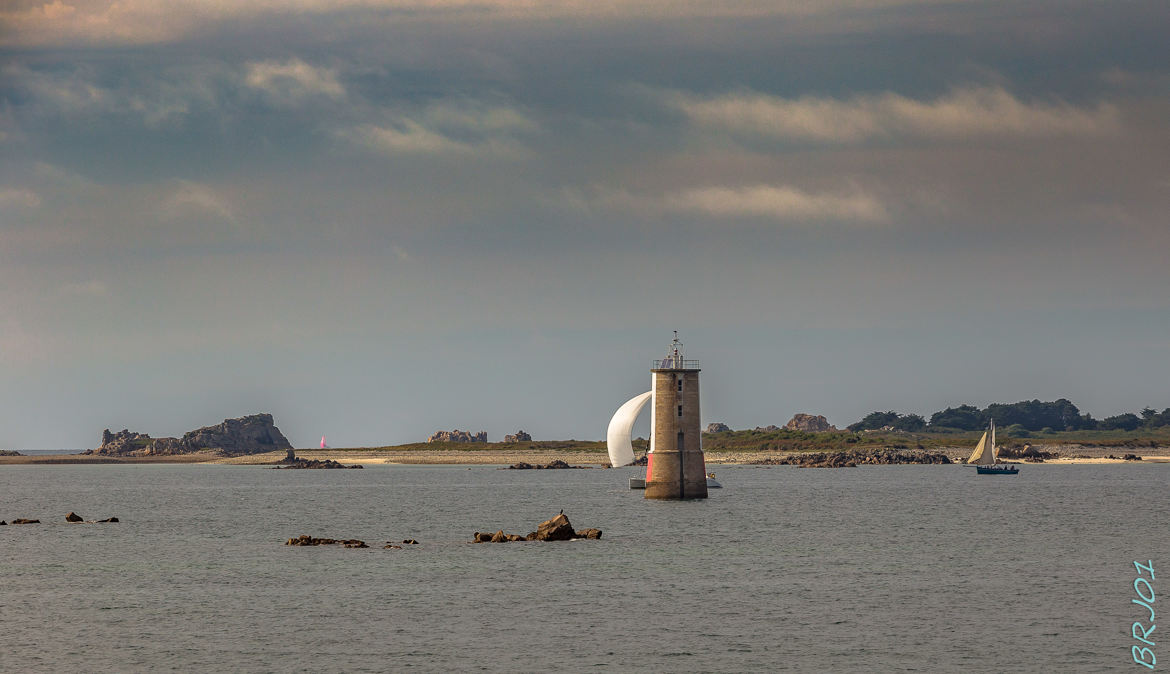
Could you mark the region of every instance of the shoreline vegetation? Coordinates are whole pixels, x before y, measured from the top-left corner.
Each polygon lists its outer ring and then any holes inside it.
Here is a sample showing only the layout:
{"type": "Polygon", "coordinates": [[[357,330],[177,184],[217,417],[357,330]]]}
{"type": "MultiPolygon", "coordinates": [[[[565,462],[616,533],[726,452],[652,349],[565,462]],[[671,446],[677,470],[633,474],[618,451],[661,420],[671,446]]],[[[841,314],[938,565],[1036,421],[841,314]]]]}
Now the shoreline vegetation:
{"type": "MultiPolygon", "coordinates": [[[[774,431],[752,430],[703,433],[703,447],[707,465],[769,463],[779,463],[778,459],[806,454],[844,452],[943,453],[954,463],[964,463],[982,432],[831,431],[811,432],[782,429],[774,431]]],[[[297,457],[309,460],[329,460],[347,464],[465,464],[506,465],[518,463],[546,464],[558,459],[573,465],[609,465],[605,441],[568,441],[482,442],[431,442],[379,447],[295,450],[297,457]]],[[[1170,426],[1136,431],[1108,430],[1086,430],[1040,433],[1027,438],[1007,438],[998,446],[1007,455],[1024,453],[1028,449],[1053,455],[1043,459],[1006,459],[1019,462],[1057,464],[1170,462],[1170,426]],[[1126,454],[1141,457],[1141,461],[1123,459],[1126,454]]],[[[285,450],[230,457],[215,451],[156,456],[110,456],[78,454],[0,456],[0,465],[36,464],[206,463],[210,464],[275,465],[288,458],[285,450]]],[[[645,438],[633,441],[636,455],[643,455],[649,446],[645,438]]]]}

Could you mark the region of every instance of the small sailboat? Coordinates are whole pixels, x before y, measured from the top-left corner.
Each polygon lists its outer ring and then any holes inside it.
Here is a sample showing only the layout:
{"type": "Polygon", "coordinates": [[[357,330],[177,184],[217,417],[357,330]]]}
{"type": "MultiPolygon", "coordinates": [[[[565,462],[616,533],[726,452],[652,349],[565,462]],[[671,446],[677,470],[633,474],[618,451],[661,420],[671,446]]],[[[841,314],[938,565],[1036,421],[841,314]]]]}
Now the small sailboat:
{"type": "Polygon", "coordinates": [[[1018,473],[1018,469],[1012,464],[1001,464],[997,462],[997,452],[995,444],[995,429],[994,420],[992,420],[987,431],[983,435],[967,462],[968,465],[975,465],[978,474],[1014,475],[1018,473]]]}
{"type": "Polygon", "coordinates": [[[325,435],[323,435],[320,442],[320,448],[323,449],[327,449],[328,447],[326,443],[326,439],[325,435]]]}
{"type": "Polygon", "coordinates": [[[722,488],[722,486],[715,478],[715,472],[707,472],[706,475],[706,482],[708,488],[722,488]]]}

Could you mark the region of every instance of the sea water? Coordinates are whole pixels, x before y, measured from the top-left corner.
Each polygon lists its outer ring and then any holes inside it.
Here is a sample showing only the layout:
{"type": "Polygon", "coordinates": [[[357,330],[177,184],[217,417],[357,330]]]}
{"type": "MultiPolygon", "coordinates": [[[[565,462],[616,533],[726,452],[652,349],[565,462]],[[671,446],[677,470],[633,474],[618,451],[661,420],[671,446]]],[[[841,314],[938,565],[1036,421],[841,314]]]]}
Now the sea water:
{"type": "Polygon", "coordinates": [[[764,671],[1073,672],[1130,671],[1133,560],[1150,561],[1170,579],[1170,464],[1155,465],[1023,466],[1018,476],[980,476],[961,466],[886,466],[839,469],[721,467],[709,500],[650,502],[627,486],[634,469],[511,471],[495,467],[370,465],[360,471],[279,471],[257,466],[187,465],[16,465],[0,467],[0,519],[39,518],[43,524],[0,527],[0,671],[523,671],[578,670],[759,672],[764,671]],[[557,543],[469,544],[475,530],[525,534],[562,509],[576,528],[600,527],[603,539],[557,543]],[[285,539],[299,535],[365,539],[371,549],[284,546],[285,539]],[[118,516],[118,524],[65,524],[69,510],[91,519],[118,516]],[[381,549],[411,537],[420,545],[381,549]]]}

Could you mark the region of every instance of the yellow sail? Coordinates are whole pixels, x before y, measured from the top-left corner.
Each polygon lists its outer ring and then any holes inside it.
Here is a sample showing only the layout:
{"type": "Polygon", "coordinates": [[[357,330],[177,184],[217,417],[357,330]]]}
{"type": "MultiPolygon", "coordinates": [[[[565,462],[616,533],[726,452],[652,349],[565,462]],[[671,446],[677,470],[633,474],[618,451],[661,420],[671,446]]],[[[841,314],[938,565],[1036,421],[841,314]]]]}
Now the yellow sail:
{"type": "Polygon", "coordinates": [[[969,464],[978,464],[982,465],[993,464],[995,460],[993,455],[993,451],[990,447],[988,441],[988,432],[985,432],[967,462],[969,464]]]}

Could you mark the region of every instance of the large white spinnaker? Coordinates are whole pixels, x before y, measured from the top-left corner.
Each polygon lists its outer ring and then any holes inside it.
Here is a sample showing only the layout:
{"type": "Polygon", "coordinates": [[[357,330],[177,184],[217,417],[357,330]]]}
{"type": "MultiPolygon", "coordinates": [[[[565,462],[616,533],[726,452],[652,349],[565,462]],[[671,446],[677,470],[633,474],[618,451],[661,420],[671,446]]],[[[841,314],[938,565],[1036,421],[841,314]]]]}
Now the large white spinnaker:
{"type": "Polygon", "coordinates": [[[652,398],[653,391],[648,391],[629,400],[618,409],[609,424],[607,434],[607,444],[610,461],[613,467],[625,466],[633,463],[634,459],[631,437],[633,427],[638,415],[647,402],[652,398]]]}

